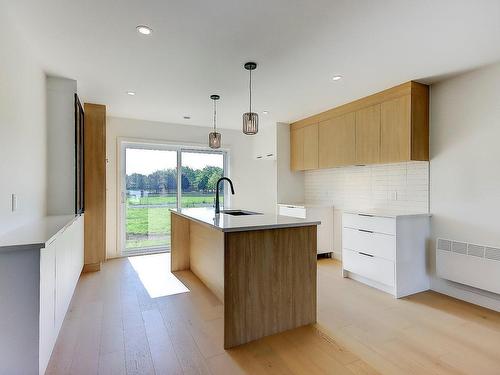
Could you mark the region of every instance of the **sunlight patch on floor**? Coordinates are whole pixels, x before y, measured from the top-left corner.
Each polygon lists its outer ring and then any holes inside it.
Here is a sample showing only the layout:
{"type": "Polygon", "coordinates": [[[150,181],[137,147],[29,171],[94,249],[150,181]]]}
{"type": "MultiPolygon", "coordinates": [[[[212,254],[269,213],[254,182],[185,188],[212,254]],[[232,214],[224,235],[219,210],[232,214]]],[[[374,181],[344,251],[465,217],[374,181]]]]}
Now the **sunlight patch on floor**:
{"type": "Polygon", "coordinates": [[[170,272],[170,253],[160,253],[162,254],[157,254],[129,257],[128,259],[151,298],[156,298],[171,295],[189,292],[188,288],[170,272]]]}

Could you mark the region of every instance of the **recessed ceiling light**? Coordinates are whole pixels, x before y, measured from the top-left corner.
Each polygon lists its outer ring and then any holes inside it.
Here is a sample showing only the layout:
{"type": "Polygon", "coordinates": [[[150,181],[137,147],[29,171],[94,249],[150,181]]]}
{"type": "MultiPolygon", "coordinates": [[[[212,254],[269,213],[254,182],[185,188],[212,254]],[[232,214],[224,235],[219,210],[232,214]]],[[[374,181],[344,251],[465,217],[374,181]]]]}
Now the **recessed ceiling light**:
{"type": "Polygon", "coordinates": [[[340,75],[336,75],[332,77],[333,82],[334,81],[338,81],[338,80],[342,79],[342,76],[340,75]]]}
{"type": "Polygon", "coordinates": [[[262,114],[266,115],[270,113],[267,111],[262,111],[262,114]]]}
{"type": "Polygon", "coordinates": [[[187,120],[191,119],[191,117],[189,116],[183,116],[183,118],[187,120]]]}
{"type": "Polygon", "coordinates": [[[136,28],[136,29],[140,34],[147,35],[151,35],[153,30],[149,27],[144,25],[138,25],[136,28]]]}
{"type": "Polygon", "coordinates": [[[137,94],[133,91],[127,91],[127,94],[131,96],[135,96],[137,94]]]}

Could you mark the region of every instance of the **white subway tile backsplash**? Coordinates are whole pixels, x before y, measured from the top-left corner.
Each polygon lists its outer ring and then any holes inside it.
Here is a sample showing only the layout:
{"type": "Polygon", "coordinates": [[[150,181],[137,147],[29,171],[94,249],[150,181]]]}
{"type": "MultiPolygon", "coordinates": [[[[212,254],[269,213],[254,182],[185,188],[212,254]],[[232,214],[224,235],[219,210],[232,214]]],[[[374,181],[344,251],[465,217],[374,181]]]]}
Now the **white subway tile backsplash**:
{"type": "Polygon", "coordinates": [[[336,209],[372,209],[380,208],[419,212],[429,212],[429,162],[408,162],[406,163],[344,167],[310,171],[305,171],[305,198],[308,203],[324,203],[333,204],[336,209]]]}

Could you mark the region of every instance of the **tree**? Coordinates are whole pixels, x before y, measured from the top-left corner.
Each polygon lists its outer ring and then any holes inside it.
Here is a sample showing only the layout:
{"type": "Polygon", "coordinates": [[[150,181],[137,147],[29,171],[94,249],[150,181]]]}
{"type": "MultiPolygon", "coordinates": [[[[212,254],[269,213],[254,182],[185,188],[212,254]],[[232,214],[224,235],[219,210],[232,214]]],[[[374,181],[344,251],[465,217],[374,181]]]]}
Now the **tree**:
{"type": "Polygon", "coordinates": [[[217,171],[214,170],[208,180],[207,188],[211,191],[215,191],[216,189],[216,185],[219,178],[222,177],[222,174],[217,171]]]}
{"type": "Polygon", "coordinates": [[[151,174],[147,176],[147,181],[148,189],[156,193],[159,193],[161,185],[161,171],[156,171],[151,174]]]}
{"type": "Polygon", "coordinates": [[[132,173],[134,174],[128,175],[126,177],[126,184],[127,190],[144,190],[146,187],[146,183],[147,177],[144,175],[136,173],[132,173]]]}

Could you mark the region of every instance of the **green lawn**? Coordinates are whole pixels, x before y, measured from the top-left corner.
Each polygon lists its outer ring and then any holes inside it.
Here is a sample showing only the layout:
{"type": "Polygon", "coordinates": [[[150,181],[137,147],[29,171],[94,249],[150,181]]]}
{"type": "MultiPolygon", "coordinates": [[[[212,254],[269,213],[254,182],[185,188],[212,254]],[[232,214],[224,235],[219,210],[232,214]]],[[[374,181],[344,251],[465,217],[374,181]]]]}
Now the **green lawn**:
{"type": "MultiPolygon", "coordinates": [[[[167,204],[175,207],[177,200],[177,196],[172,194],[173,195],[159,196],[152,196],[136,198],[134,197],[128,197],[128,205],[132,206],[137,205],[152,205],[167,204]]],[[[215,194],[200,195],[198,192],[196,195],[187,195],[190,193],[184,193],[182,197],[182,207],[195,207],[201,205],[210,205],[214,203],[214,198],[215,194]]],[[[223,201],[223,197],[221,193],[221,204],[223,201]]]]}
{"type": "MultiPolygon", "coordinates": [[[[133,248],[163,246],[170,246],[170,230],[171,228],[169,208],[176,207],[177,196],[173,195],[167,195],[165,196],[151,196],[138,198],[130,197],[126,200],[128,201],[126,226],[127,232],[126,247],[129,249],[133,248]],[[165,205],[165,207],[135,207],[139,205],[143,206],[154,205],[152,206],[165,205]]],[[[212,206],[214,199],[214,194],[201,195],[198,192],[197,195],[183,195],[182,200],[182,207],[195,207],[212,206]]],[[[221,205],[224,199],[221,196],[221,205]]]]}

